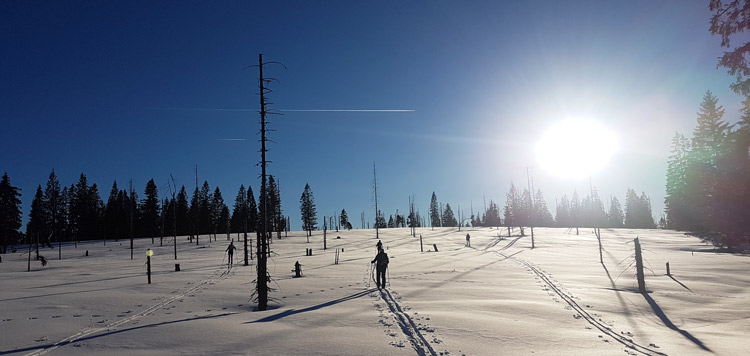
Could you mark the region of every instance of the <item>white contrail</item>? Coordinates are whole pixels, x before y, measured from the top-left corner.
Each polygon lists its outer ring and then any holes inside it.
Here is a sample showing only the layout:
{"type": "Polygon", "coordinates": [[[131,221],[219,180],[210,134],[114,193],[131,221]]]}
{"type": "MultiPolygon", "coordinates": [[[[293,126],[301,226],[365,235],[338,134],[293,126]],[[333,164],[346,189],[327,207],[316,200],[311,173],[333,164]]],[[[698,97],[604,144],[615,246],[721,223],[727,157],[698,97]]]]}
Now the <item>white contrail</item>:
{"type": "Polygon", "coordinates": [[[410,109],[281,109],[277,111],[286,112],[413,112],[416,110],[410,109]]]}
{"type": "MultiPolygon", "coordinates": [[[[412,109],[276,109],[272,111],[285,112],[416,112],[412,109]]],[[[237,112],[256,112],[259,110],[251,109],[239,109],[217,108],[179,108],[173,107],[171,108],[157,108],[157,110],[168,110],[191,111],[214,111],[237,112]]]]}

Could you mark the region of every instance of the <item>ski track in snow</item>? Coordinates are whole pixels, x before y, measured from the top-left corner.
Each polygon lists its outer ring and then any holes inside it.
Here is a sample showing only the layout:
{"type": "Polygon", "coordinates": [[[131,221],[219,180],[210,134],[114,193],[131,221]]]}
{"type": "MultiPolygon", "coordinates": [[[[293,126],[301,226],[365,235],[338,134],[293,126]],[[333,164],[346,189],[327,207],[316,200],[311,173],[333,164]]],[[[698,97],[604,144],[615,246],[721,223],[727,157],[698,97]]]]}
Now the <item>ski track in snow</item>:
{"type": "MultiPolygon", "coordinates": [[[[495,252],[506,259],[512,259],[539,277],[546,285],[550,289],[562,299],[571,308],[577,313],[577,319],[583,319],[595,328],[616,341],[623,345],[629,350],[645,355],[652,356],[668,356],[666,354],[641,345],[637,343],[632,339],[618,333],[613,330],[604,322],[589,313],[574,300],[574,296],[563,291],[561,287],[553,282],[551,278],[544,272],[529,262],[498,251],[495,252]]],[[[517,239],[512,241],[506,248],[501,249],[501,251],[513,244],[517,239]]],[[[632,355],[638,355],[635,353],[628,353],[632,355]]]]}
{"type": "MultiPolygon", "coordinates": [[[[434,334],[434,329],[430,326],[419,323],[415,323],[414,319],[405,311],[410,308],[402,306],[399,302],[401,298],[397,293],[384,288],[370,294],[374,298],[378,298],[385,303],[385,309],[380,303],[373,301],[375,307],[380,313],[380,323],[388,328],[396,324],[406,339],[418,355],[423,356],[451,355],[449,351],[436,352],[428,340],[429,337],[432,342],[438,344],[442,342],[434,334]],[[427,333],[427,338],[423,333],[427,333]]],[[[366,276],[368,287],[372,277],[373,270],[371,268],[366,271],[366,276]]],[[[406,347],[403,341],[389,343],[393,346],[398,347],[406,347]]],[[[385,333],[392,337],[399,335],[391,329],[386,329],[385,333]]]]}
{"type": "Polygon", "coordinates": [[[155,311],[196,292],[227,277],[232,270],[226,269],[219,274],[202,281],[194,286],[180,293],[159,302],[138,313],[132,315],[126,318],[115,321],[102,327],[81,331],[63,339],[49,346],[33,352],[25,354],[25,356],[37,356],[46,354],[56,349],[66,345],[71,344],[79,340],[99,333],[108,331],[153,313],[155,311]]]}

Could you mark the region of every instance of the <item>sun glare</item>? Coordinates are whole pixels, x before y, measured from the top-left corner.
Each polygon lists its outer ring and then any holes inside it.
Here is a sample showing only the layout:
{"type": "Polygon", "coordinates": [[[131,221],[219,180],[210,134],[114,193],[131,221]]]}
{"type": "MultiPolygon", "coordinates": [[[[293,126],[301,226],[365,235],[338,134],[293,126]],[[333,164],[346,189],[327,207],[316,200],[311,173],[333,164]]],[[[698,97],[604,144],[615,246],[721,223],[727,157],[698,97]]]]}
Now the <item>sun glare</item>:
{"type": "Polygon", "coordinates": [[[544,169],[561,178],[581,179],[588,176],[606,166],[617,149],[617,140],[612,131],[594,121],[580,120],[568,120],[559,123],[547,130],[536,144],[535,150],[540,166],[544,169]]]}

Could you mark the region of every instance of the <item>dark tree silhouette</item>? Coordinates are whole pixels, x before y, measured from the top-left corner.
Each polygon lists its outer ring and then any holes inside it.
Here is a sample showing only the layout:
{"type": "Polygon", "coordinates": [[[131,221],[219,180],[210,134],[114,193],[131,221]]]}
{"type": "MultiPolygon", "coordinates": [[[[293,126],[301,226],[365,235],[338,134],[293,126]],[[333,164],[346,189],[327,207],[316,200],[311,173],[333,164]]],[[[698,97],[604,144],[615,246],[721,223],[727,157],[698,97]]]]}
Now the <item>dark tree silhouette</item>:
{"type": "Polygon", "coordinates": [[[248,186],[247,195],[247,217],[248,231],[259,231],[258,226],[260,223],[260,217],[255,197],[251,186],[248,186]]]}
{"type": "Polygon", "coordinates": [[[434,191],[433,191],[430,204],[430,223],[433,228],[437,226],[442,226],[441,223],[439,207],[436,195],[434,191]]]}
{"type": "Polygon", "coordinates": [[[239,189],[233,206],[233,210],[231,218],[231,232],[244,232],[246,228],[247,224],[247,211],[248,207],[247,202],[247,193],[243,184],[239,189]]]}
{"type": "Polygon", "coordinates": [[[152,243],[154,243],[154,239],[160,226],[158,189],[153,179],[150,179],[146,185],[144,193],[145,197],[141,204],[140,209],[142,213],[140,223],[142,227],[141,232],[146,236],[150,236],[152,239],[152,243]]]}
{"type": "Polygon", "coordinates": [[[316,207],[314,201],[313,193],[309,185],[310,184],[306,184],[300,199],[300,209],[301,213],[302,225],[303,230],[307,231],[308,236],[312,235],[311,231],[316,229],[317,221],[317,216],[316,207]]]}
{"type": "Polygon", "coordinates": [[[9,176],[6,171],[0,181],[0,239],[2,239],[2,246],[0,246],[0,253],[4,254],[7,253],[7,246],[11,244],[14,245],[19,242],[19,229],[22,224],[20,192],[19,189],[11,184],[9,176]]]}
{"type": "Polygon", "coordinates": [[[442,218],[443,216],[442,225],[442,226],[447,227],[457,227],[458,223],[450,204],[446,203],[446,205],[443,211],[442,218]]]}
{"type": "Polygon", "coordinates": [[[186,189],[183,184],[177,196],[176,201],[177,234],[183,236],[187,235],[191,233],[191,228],[193,225],[190,213],[186,189]]]}
{"type": "Polygon", "coordinates": [[[484,219],[484,225],[492,227],[499,227],[502,223],[499,208],[497,204],[492,200],[490,200],[489,206],[486,212],[484,219]]]}
{"type": "Polygon", "coordinates": [[[346,230],[350,230],[352,229],[352,225],[349,221],[348,216],[345,209],[342,209],[339,219],[340,227],[348,229],[346,230]]]}
{"type": "Polygon", "coordinates": [[[38,186],[35,195],[32,201],[29,215],[29,219],[27,223],[26,234],[29,244],[35,243],[36,247],[36,258],[39,259],[39,245],[42,235],[47,234],[48,229],[46,223],[46,219],[44,203],[44,195],[40,184],[38,186]]]}
{"type": "MultiPolygon", "coordinates": [[[[58,241],[58,247],[61,248],[62,234],[65,228],[63,219],[64,205],[61,195],[61,189],[60,184],[54,170],[51,171],[44,193],[44,205],[45,223],[50,236],[40,236],[46,244],[50,244],[54,241],[58,241]]],[[[61,259],[61,252],[59,252],[59,259],[61,259]]]]}
{"type": "Polygon", "coordinates": [[[611,201],[609,210],[608,219],[608,226],[614,228],[622,228],[624,225],[624,214],[621,205],[616,197],[613,197],[611,201]]]}

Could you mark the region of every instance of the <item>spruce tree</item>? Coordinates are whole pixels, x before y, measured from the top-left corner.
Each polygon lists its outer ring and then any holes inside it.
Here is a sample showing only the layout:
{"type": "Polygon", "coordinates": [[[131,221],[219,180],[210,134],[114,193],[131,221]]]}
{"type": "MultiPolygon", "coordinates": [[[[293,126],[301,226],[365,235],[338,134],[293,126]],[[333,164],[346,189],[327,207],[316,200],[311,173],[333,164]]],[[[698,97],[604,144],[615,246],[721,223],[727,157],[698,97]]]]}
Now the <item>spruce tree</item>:
{"type": "Polygon", "coordinates": [[[350,230],[352,229],[352,225],[349,221],[348,216],[345,209],[342,209],[339,219],[340,221],[340,226],[343,228],[347,228],[345,229],[350,230]]]}
{"type": "Polygon", "coordinates": [[[248,231],[259,231],[260,216],[257,203],[251,186],[248,186],[247,195],[247,211],[248,231]]]}
{"type": "Polygon", "coordinates": [[[223,211],[226,206],[222,195],[219,187],[217,186],[214,191],[211,201],[211,210],[212,224],[215,241],[216,239],[216,234],[226,232],[226,226],[228,223],[228,216],[226,217],[227,221],[225,221],[225,217],[223,215],[223,211]]]}
{"type": "Polygon", "coordinates": [[[142,231],[146,236],[150,236],[152,239],[152,243],[154,243],[154,238],[157,234],[160,222],[159,215],[159,209],[160,211],[158,196],[158,189],[153,179],[151,179],[147,182],[144,193],[145,199],[140,203],[141,207],[142,217],[141,216],[142,231]]]}
{"type": "Polygon", "coordinates": [[[38,185],[35,195],[32,201],[29,215],[29,219],[27,223],[26,234],[29,244],[34,243],[36,244],[36,258],[39,259],[39,244],[41,237],[47,234],[48,227],[46,223],[46,220],[44,196],[41,185],[38,185]]]}
{"type": "Polygon", "coordinates": [[[624,216],[621,205],[616,197],[613,197],[611,201],[609,210],[608,219],[608,226],[614,228],[622,228],[624,225],[624,216]]]}
{"type": "Polygon", "coordinates": [[[117,238],[119,237],[117,233],[119,229],[118,222],[120,212],[120,208],[118,204],[118,196],[119,190],[116,180],[113,183],[106,205],[104,216],[104,226],[105,236],[111,238],[117,238]]]}
{"type": "Polygon", "coordinates": [[[7,253],[7,246],[11,244],[15,245],[18,241],[19,233],[18,229],[22,226],[21,204],[19,188],[15,187],[11,184],[9,176],[6,171],[0,181],[0,239],[2,239],[2,244],[0,247],[0,253],[4,254],[7,253]]]}
{"type": "Polygon", "coordinates": [[[442,226],[447,227],[457,227],[458,223],[452,210],[449,203],[448,204],[447,202],[442,215],[443,219],[442,222],[442,226]]]}
{"type": "Polygon", "coordinates": [[[501,221],[499,208],[497,204],[491,199],[485,216],[485,226],[496,227],[501,226],[501,221]]]}
{"type": "Polygon", "coordinates": [[[441,226],[439,206],[435,192],[433,191],[430,204],[430,222],[432,227],[441,226]]]}
{"type": "MultiPolygon", "coordinates": [[[[199,194],[199,233],[204,234],[210,234],[213,232],[212,225],[213,219],[211,209],[211,204],[212,196],[210,187],[206,180],[204,181],[199,194]]],[[[210,236],[209,239],[210,242],[210,236]]]]}
{"type": "Polygon", "coordinates": [[[690,147],[689,141],[680,133],[675,133],[671,143],[671,151],[667,162],[666,185],[665,210],[667,217],[667,227],[671,229],[684,229],[688,227],[690,223],[692,212],[692,208],[687,204],[688,194],[687,189],[690,147]]]}
{"type": "Polygon", "coordinates": [[[555,218],[557,227],[565,227],[570,228],[572,227],[571,216],[571,205],[567,195],[563,195],[557,205],[556,210],[556,216],[555,218]]]}
{"type": "Polygon", "coordinates": [[[302,226],[303,230],[307,231],[309,237],[311,235],[311,231],[316,229],[317,219],[317,214],[312,190],[307,183],[300,198],[300,207],[302,222],[302,226]]]}
{"type": "Polygon", "coordinates": [[[61,247],[62,233],[64,229],[62,217],[64,206],[61,195],[61,187],[54,170],[53,169],[49,176],[44,193],[44,207],[45,221],[47,228],[48,236],[40,236],[43,242],[50,246],[53,241],[58,241],[58,247],[61,247]]]}
{"type": "Polygon", "coordinates": [[[186,190],[184,184],[180,190],[176,198],[176,206],[177,230],[177,234],[181,236],[185,236],[192,233],[191,227],[193,226],[186,190]]]}
{"type": "Polygon", "coordinates": [[[241,185],[238,191],[233,208],[231,219],[231,232],[244,232],[247,222],[247,193],[245,189],[244,185],[241,185]]]}

